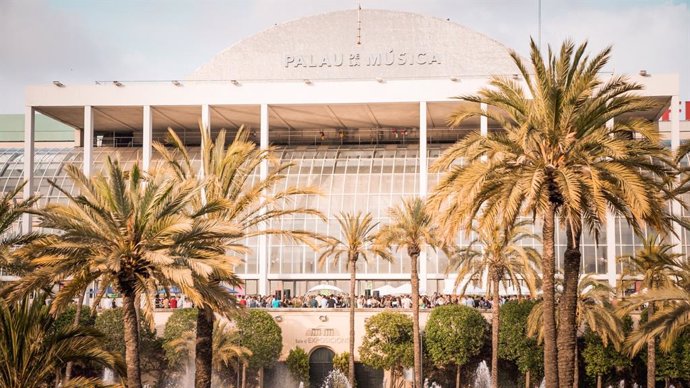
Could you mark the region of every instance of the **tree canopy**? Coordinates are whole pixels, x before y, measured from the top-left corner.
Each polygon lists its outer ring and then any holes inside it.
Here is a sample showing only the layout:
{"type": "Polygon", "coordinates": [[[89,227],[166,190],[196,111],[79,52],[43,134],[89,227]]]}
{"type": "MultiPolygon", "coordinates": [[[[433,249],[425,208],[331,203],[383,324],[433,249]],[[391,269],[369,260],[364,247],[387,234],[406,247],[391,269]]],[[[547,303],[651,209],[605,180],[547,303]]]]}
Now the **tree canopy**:
{"type": "Polygon", "coordinates": [[[239,315],[236,319],[236,324],[239,334],[238,340],[240,346],[244,347],[250,350],[252,354],[249,358],[249,366],[253,369],[267,368],[272,366],[278,360],[282,347],[282,333],[280,328],[271,315],[264,311],[251,309],[245,313],[239,315]]]}
{"type": "Polygon", "coordinates": [[[365,333],[363,337],[363,342],[359,349],[361,359],[363,363],[374,368],[390,370],[399,370],[413,365],[413,356],[412,319],[407,315],[401,313],[384,311],[369,318],[365,324],[365,333]]]}

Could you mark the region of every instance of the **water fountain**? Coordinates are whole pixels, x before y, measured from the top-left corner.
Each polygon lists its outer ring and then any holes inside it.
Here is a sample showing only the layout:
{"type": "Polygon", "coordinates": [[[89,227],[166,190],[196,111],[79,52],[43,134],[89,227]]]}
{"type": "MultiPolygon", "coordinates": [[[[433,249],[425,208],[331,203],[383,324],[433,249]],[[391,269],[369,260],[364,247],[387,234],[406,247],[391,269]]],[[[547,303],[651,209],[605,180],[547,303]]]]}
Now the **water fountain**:
{"type": "Polygon", "coordinates": [[[482,361],[478,366],[474,374],[474,383],[473,388],[490,388],[491,384],[491,375],[486,361],[482,361]]]}
{"type": "Polygon", "coordinates": [[[109,369],[110,368],[105,368],[103,374],[103,382],[106,384],[113,384],[114,382],[114,374],[113,370],[109,369]]]}
{"type": "Polygon", "coordinates": [[[351,388],[347,376],[340,371],[336,369],[334,369],[327,375],[322,384],[320,388],[351,388]]]}
{"type": "Polygon", "coordinates": [[[438,383],[434,382],[429,382],[429,380],[427,379],[425,379],[424,384],[424,388],[443,388],[438,383]]]}

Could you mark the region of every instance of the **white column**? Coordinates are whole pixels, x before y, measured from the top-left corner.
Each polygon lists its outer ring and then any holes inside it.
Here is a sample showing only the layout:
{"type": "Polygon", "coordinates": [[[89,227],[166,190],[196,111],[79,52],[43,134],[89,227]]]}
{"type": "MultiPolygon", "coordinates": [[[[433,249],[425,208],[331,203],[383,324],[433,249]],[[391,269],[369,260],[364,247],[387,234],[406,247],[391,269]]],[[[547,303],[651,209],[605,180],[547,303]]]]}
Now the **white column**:
{"type": "MultiPolygon", "coordinates": [[[[34,174],[34,160],[35,156],[34,152],[35,128],[35,111],[34,107],[28,106],[25,108],[24,129],[24,168],[23,166],[24,179],[26,183],[23,189],[23,195],[24,199],[29,198],[34,192],[34,184],[33,180],[34,174]]],[[[31,214],[25,213],[22,216],[22,222],[21,227],[23,233],[30,233],[32,229],[32,218],[31,214]]]]}
{"type": "MultiPolygon", "coordinates": [[[[419,115],[420,119],[419,126],[419,189],[418,196],[423,199],[426,197],[428,189],[428,166],[427,143],[427,101],[421,101],[419,107],[419,115]]],[[[420,269],[419,267],[420,285],[420,291],[426,292],[428,283],[428,275],[427,262],[428,260],[427,249],[423,249],[419,257],[420,269]]]]}
{"type": "MultiPolygon", "coordinates": [[[[480,117],[480,134],[485,137],[488,136],[488,117],[484,114],[488,111],[488,107],[486,103],[480,103],[480,108],[483,114],[480,117]]],[[[488,290],[490,286],[488,279],[488,271],[489,270],[485,269],[482,274],[481,282],[481,286],[488,290]]],[[[487,162],[487,156],[482,156],[481,158],[482,162],[487,162]]],[[[484,251],[484,246],[480,248],[484,251]]]]}
{"type": "Polygon", "coordinates": [[[202,121],[202,125],[203,129],[208,130],[210,131],[211,119],[210,110],[210,106],[207,104],[203,105],[202,106],[202,118],[201,116],[202,121]]]}
{"type": "MultiPolygon", "coordinates": [[[[606,228],[607,244],[606,248],[607,262],[607,279],[611,287],[615,287],[617,279],[617,226],[615,214],[608,210],[606,220],[606,228]]],[[[613,128],[614,120],[612,119],[605,124],[609,128],[613,128]]]]}
{"type": "MultiPolygon", "coordinates": [[[[480,132],[482,136],[487,136],[488,134],[488,119],[486,115],[482,115],[480,118],[480,132]]],[[[484,114],[487,112],[488,108],[486,103],[481,103],[480,108],[484,114]]]]}
{"type": "MultiPolygon", "coordinates": [[[[671,97],[670,110],[671,134],[671,145],[672,151],[676,151],[680,145],[680,127],[679,96],[676,95],[671,97]]],[[[671,236],[671,241],[675,246],[673,250],[674,253],[683,253],[683,247],[681,246],[682,240],[681,236],[683,235],[684,229],[681,225],[674,223],[673,227],[675,234],[671,236]]],[[[682,211],[680,203],[674,200],[671,204],[671,209],[674,215],[680,215],[682,211]]]]}
{"type": "MultiPolygon", "coordinates": [[[[260,234],[258,244],[258,257],[259,279],[258,289],[260,295],[266,295],[268,292],[268,236],[260,234]]],[[[268,109],[268,104],[261,104],[260,109],[260,149],[264,150],[268,148],[269,142],[269,132],[268,109]]],[[[268,173],[268,160],[262,160],[260,167],[260,180],[266,180],[268,173]]],[[[263,224],[259,225],[260,230],[266,230],[267,225],[263,224]]]]}
{"type": "Polygon", "coordinates": [[[87,177],[91,175],[92,163],[93,140],[94,136],[94,123],[93,110],[92,106],[84,106],[84,131],[83,154],[83,167],[82,171],[87,177]]]}
{"type": "Polygon", "coordinates": [[[142,167],[145,172],[149,170],[152,158],[152,129],[153,123],[151,106],[146,104],[143,108],[143,125],[142,144],[143,148],[142,155],[142,167]]]}

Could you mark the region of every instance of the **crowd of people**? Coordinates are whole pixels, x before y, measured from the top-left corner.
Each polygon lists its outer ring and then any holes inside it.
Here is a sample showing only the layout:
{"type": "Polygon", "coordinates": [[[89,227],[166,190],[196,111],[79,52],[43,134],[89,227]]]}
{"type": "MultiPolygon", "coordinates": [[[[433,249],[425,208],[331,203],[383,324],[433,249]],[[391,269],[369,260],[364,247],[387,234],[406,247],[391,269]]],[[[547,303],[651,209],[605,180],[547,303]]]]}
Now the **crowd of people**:
{"type": "MultiPolygon", "coordinates": [[[[279,298],[275,296],[248,295],[239,297],[239,305],[252,308],[349,308],[350,299],[347,294],[331,295],[308,295],[289,298],[279,298]]],[[[481,309],[491,309],[492,305],[491,301],[482,296],[468,296],[444,295],[436,293],[432,295],[421,295],[419,302],[420,308],[424,309],[449,304],[458,304],[481,309]]],[[[356,298],[356,308],[403,308],[408,309],[412,307],[412,300],[410,295],[390,295],[384,296],[362,295],[356,298]]],[[[517,299],[517,296],[500,296],[500,303],[502,304],[509,300],[517,299]]]]}

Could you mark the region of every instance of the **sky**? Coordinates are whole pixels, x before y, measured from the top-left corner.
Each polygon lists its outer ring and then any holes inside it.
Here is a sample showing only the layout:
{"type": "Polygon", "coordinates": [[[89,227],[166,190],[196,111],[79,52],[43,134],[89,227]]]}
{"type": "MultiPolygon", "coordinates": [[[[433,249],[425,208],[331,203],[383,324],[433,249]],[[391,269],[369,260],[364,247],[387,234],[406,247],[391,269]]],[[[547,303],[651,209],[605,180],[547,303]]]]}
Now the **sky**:
{"type": "MultiPolygon", "coordinates": [[[[491,37],[523,54],[527,53],[529,38],[539,36],[539,0],[253,0],[0,0],[0,113],[23,113],[25,86],[60,80],[64,83],[90,83],[97,80],[163,80],[182,79],[228,46],[274,25],[306,16],[342,9],[355,9],[359,3],[364,8],[408,11],[451,20],[491,37]]],[[[564,39],[571,38],[577,42],[588,40],[593,52],[612,44],[614,51],[607,70],[619,73],[638,73],[642,68],[652,74],[679,73],[681,78],[681,100],[690,100],[690,0],[541,0],[541,44],[559,46],[564,39]]]]}

